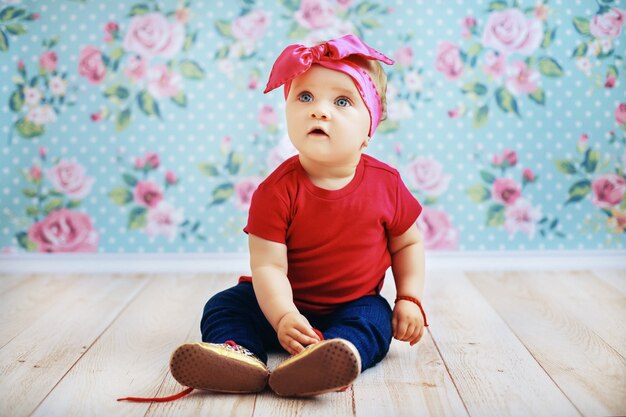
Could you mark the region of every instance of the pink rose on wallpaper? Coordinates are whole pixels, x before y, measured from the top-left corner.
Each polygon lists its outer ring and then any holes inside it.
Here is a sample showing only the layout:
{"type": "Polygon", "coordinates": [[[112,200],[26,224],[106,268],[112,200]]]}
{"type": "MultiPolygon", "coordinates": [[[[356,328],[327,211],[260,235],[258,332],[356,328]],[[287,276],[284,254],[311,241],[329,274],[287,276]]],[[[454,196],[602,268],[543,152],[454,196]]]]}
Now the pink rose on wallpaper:
{"type": "Polygon", "coordinates": [[[148,71],[148,90],[153,97],[158,98],[166,98],[175,96],[181,90],[182,84],[182,79],[181,75],[170,70],[168,68],[165,64],[157,64],[148,71]]]}
{"type": "Polygon", "coordinates": [[[624,12],[616,8],[612,8],[607,12],[603,14],[594,16],[590,23],[589,28],[590,32],[597,38],[605,38],[609,37],[613,38],[620,35],[622,26],[625,24],[625,19],[624,12]]]}
{"type": "Polygon", "coordinates": [[[509,9],[502,11],[497,11],[490,14],[486,23],[482,37],[482,43],[484,47],[490,47],[503,54],[508,55],[514,53],[519,53],[525,55],[531,55],[540,45],[544,37],[542,22],[536,18],[527,19],[523,12],[518,9],[509,9]]]}
{"type": "Polygon", "coordinates": [[[172,58],[182,49],[184,43],[185,33],[184,26],[178,22],[170,23],[163,14],[154,12],[143,15],[134,16],[131,20],[123,42],[123,46],[127,51],[136,53],[147,58],[151,58],[157,56],[167,59],[172,58]]]}
{"type": "Polygon", "coordinates": [[[79,56],[78,73],[87,79],[91,84],[99,84],[104,80],[106,73],[106,68],[103,61],[101,52],[98,48],[91,46],[86,46],[81,51],[79,56]]]}
{"type": "Polygon", "coordinates": [[[441,72],[450,80],[457,80],[462,74],[464,67],[460,54],[460,50],[459,46],[449,41],[441,41],[438,45],[436,55],[436,67],[437,71],[441,72]]]}
{"type": "Polygon", "coordinates": [[[518,157],[516,151],[512,150],[506,147],[501,154],[494,154],[492,158],[492,164],[496,167],[502,167],[504,164],[508,167],[515,167],[518,161],[518,157]]]}
{"type": "Polygon", "coordinates": [[[506,61],[505,56],[501,54],[497,54],[496,52],[489,50],[485,57],[485,63],[483,67],[483,72],[488,75],[494,78],[498,79],[502,77],[505,73],[506,61]]]}
{"type": "Polygon", "coordinates": [[[536,208],[532,207],[530,203],[523,199],[517,199],[516,203],[506,207],[505,212],[505,218],[504,229],[511,235],[519,231],[523,232],[530,237],[534,236],[537,222],[541,219],[541,212],[536,208]]]}
{"type": "Polygon", "coordinates": [[[412,47],[406,46],[401,46],[396,52],[394,57],[397,64],[403,67],[408,67],[412,64],[414,55],[412,47]]]}
{"type": "Polygon", "coordinates": [[[47,51],[40,56],[39,63],[40,68],[41,68],[47,72],[52,72],[56,70],[57,66],[58,59],[57,54],[53,51],[47,51]]]}
{"type": "Polygon", "coordinates": [[[614,115],[615,117],[615,121],[620,125],[626,125],[626,103],[620,103],[616,109],[614,115]]]}
{"type": "Polygon", "coordinates": [[[128,61],[125,69],[124,70],[124,74],[130,79],[134,81],[139,81],[143,80],[146,76],[148,72],[148,61],[144,57],[138,56],[131,56],[128,61]]]}
{"type": "Polygon", "coordinates": [[[434,250],[453,250],[457,249],[459,235],[457,230],[453,227],[447,213],[441,210],[435,209],[425,206],[417,221],[418,226],[423,235],[425,249],[434,250]]]}
{"type": "Polygon", "coordinates": [[[538,83],[540,80],[540,73],[532,68],[527,67],[526,63],[522,61],[517,61],[510,64],[506,71],[507,76],[506,83],[507,89],[513,94],[517,96],[530,94],[538,88],[538,83]]]}
{"type": "Polygon", "coordinates": [[[163,191],[159,185],[153,182],[149,181],[138,181],[136,185],[133,193],[134,201],[138,204],[145,207],[152,208],[156,207],[163,199],[163,191]]]}
{"type": "Polygon", "coordinates": [[[286,134],[281,140],[278,145],[273,148],[269,153],[267,157],[266,162],[268,170],[272,171],[276,168],[283,162],[289,158],[297,154],[297,151],[286,134]]]}
{"type": "Polygon", "coordinates": [[[95,180],[95,179],[86,175],[84,166],[74,161],[62,160],[47,171],[46,174],[54,189],[65,194],[69,198],[77,200],[85,197],[90,192],[95,180]]]}
{"type": "Polygon", "coordinates": [[[244,211],[248,211],[254,191],[257,189],[262,180],[261,178],[253,177],[245,178],[236,183],[234,187],[235,197],[235,205],[239,210],[244,211]]]}
{"type": "Polygon", "coordinates": [[[431,159],[421,157],[417,157],[413,162],[406,167],[406,172],[407,178],[410,184],[419,190],[423,192],[428,196],[436,196],[440,195],[447,190],[452,176],[443,172],[443,167],[438,161],[431,159]]]}
{"type": "Polygon", "coordinates": [[[512,179],[508,178],[499,178],[494,181],[492,188],[492,197],[494,200],[507,206],[513,205],[518,199],[521,195],[521,189],[519,185],[512,179]]]}
{"type": "Polygon", "coordinates": [[[299,25],[307,29],[319,29],[328,27],[332,25],[336,18],[334,7],[332,5],[328,0],[302,0],[300,4],[300,8],[294,15],[295,19],[299,25]]]}
{"type": "Polygon", "coordinates": [[[626,191],[626,180],[622,177],[614,173],[610,173],[596,178],[592,183],[592,192],[593,190],[592,202],[596,207],[603,208],[609,208],[620,204],[624,198],[626,191]]]}
{"type": "Polygon", "coordinates": [[[63,208],[52,212],[44,219],[33,224],[28,231],[28,238],[37,245],[39,252],[94,252],[97,250],[98,238],[97,232],[93,229],[89,216],[85,214],[63,208]]]}
{"type": "Polygon", "coordinates": [[[263,36],[270,22],[270,16],[267,12],[260,10],[256,10],[242,16],[238,17],[232,22],[231,31],[234,37],[240,40],[257,41],[263,36]]]}
{"type": "Polygon", "coordinates": [[[146,223],[145,232],[152,241],[159,235],[165,236],[170,242],[174,240],[178,231],[178,227],[184,220],[182,209],[176,209],[168,203],[162,200],[156,207],[149,209],[146,218],[147,225],[146,223]]]}
{"type": "Polygon", "coordinates": [[[277,125],[279,120],[279,115],[271,105],[264,104],[261,108],[258,115],[258,120],[262,127],[267,128],[272,127],[277,125]]]}
{"type": "Polygon", "coordinates": [[[341,8],[346,9],[353,5],[354,0],[337,0],[337,3],[341,8]]]}

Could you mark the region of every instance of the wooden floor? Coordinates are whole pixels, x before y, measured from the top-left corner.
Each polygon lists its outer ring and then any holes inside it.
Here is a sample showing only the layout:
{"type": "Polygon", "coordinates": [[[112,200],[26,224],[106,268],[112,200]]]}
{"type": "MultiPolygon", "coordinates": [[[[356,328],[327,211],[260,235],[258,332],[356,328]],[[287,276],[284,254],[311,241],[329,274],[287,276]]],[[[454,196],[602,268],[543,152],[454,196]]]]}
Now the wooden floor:
{"type": "MultiPolygon", "coordinates": [[[[142,275],[0,276],[0,417],[40,416],[354,416],[608,416],[626,415],[626,271],[568,272],[431,272],[427,278],[425,306],[431,325],[423,340],[414,348],[394,340],[388,357],[379,365],[365,372],[349,390],[304,400],[282,399],[267,391],[257,395],[218,395],[199,391],[170,404],[139,404],[115,402],[116,398],[129,395],[150,396],[169,395],[182,389],[168,374],[168,356],[181,342],[198,340],[200,311],[210,295],[235,283],[236,275],[142,275]]],[[[269,361],[271,368],[286,356],[274,354],[269,361]]],[[[391,298],[394,292],[391,279],[383,294],[391,298]]]]}

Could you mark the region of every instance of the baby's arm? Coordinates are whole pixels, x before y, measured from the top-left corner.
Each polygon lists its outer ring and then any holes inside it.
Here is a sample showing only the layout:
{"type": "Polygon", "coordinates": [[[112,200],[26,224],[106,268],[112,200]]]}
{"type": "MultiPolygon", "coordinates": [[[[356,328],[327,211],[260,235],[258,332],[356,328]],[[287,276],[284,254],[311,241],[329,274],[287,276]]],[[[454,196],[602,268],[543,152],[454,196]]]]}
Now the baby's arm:
{"type": "Polygon", "coordinates": [[[277,333],[279,341],[285,350],[292,354],[298,353],[304,349],[304,345],[316,343],[319,339],[306,318],[300,314],[293,301],[293,293],[287,277],[287,250],[286,245],[264,239],[250,234],[249,239],[250,262],[253,279],[253,285],[256,297],[264,315],[277,333]]]}
{"type": "MultiPolygon", "coordinates": [[[[392,270],[398,296],[408,296],[421,301],[424,287],[424,250],[422,236],[415,223],[402,236],[390,237],[388,245],[392,258],[392,270]]],[[[412,345],[416,344],[422,337],[425,323],[421,311],[417,305],[410,301],[398,300],[394,308],[392,325],[394,337],[399,340],[408,342],[412,345]]]]}

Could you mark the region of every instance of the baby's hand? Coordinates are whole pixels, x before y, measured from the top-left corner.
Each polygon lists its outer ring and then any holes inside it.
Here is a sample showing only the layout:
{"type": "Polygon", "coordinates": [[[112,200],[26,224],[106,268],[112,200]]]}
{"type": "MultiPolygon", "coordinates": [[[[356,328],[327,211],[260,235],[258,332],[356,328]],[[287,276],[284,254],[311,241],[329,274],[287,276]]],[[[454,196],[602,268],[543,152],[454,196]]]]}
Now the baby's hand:
{"type": "Polygon", "coordinates": [[[406,300],[398,300],[395,305],[393,312],[392,324],[393,336],[397,340],[409,342],[411,346],[415,345],[423,336],[424,328],[424,319],[418,306],[411,302],[406,300]]]}
{"type": "Polygon", "coordinates": [[[316,343],[320,341],[319,337],[313,330],[307,319],[302,315],[296,312],[291,312],[284,315],[279,322],[277,333],[280,344],[286,351],[293,355],[298,353],[304,350],[304,345],[308,345],[316,343]]]}

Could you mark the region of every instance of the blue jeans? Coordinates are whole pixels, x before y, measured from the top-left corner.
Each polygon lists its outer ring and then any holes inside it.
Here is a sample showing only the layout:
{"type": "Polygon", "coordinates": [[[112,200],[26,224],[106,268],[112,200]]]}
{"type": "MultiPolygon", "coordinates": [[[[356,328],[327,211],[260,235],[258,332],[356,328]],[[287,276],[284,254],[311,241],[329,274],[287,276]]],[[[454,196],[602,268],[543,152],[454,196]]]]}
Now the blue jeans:
{"type": "MultiPolygon", "coordinates": [[[[258,358],[267,364],[267,351],[282,350],[275,331],[265,317],[259,306],[251,283],[243,282],[213,296],[206,304],[201,322],[202,341],[209,343],[223,343],[229,339],[253,352],[258,358]]],[[[313,327],[321,331],[325,339],[342,338],[354,344],[360,354],[362,362],[362,370],[372,367],[384,358],[388,352],[392,335],[392,311],[387,301],[379,295],[364,297],[341,306],[332,313],[324,315],[305,315],[313,327]]]]}

